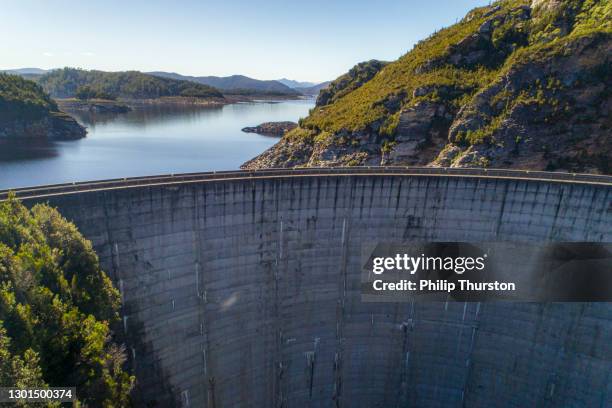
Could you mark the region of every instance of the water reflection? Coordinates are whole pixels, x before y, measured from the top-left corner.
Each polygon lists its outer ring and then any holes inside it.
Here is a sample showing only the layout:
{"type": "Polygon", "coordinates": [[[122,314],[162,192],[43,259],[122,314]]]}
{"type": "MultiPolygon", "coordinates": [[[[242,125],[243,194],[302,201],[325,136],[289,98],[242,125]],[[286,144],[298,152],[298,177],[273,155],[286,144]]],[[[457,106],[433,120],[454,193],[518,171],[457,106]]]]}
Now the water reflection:
{"type": "Polygon", "coordinates": [[[55,143],[44,139],[28,139],[26,140],[0,140],[0,161],[16,161],[34,159],[57,157],[58,153],[55,143]]]}
{"type": "Polygon", "coordinates": [[[155,125],[162,122],[177,121],[186,121],[193,120],[205,117],[212,117],[222,115],[223,106],[208,107],[193,105],[176,105],[145,105],[133,107],[133,110],[127,113],[98,113],[86,111],[70,110],[65,110],[71,115],[76,118],[79,122],[88,127],[94,127],[98,125],[103,125],[113,121],[120,121],[125,125],[139,127],[155,125]]]}
{"type": "Polygon", "coordinates": [[[295,101],[240,103],[215,108],[187,105],[155,105],[138,107],[125,114],[92,114],[88,112],[71,112],[77,120],[88,128],[87,137],[76,141],[49,142],[28,140],[23,143],[7,143],[0,145],[0,189],[67,182],[157,174],[237,169],[240,165],[273,145],[279,139],[240,131],[243,127],[254,126],[267,121],[295,121],[307,115],[315,100],[297,100],[295,101]]]}

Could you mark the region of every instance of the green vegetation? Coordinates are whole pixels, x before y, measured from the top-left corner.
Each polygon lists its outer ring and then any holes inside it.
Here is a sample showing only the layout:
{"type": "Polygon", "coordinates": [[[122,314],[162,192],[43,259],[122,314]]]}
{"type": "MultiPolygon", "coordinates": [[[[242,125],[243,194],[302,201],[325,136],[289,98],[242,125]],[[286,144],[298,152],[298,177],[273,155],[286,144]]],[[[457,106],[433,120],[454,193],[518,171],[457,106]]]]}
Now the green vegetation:
{"type": "Polygon", "coordinates": [[[332,104],[316,110],[303,122],[306,127],[337,132],[343,129],[350,131],[364,130],[377,121],[390,134],[394,129],[385,121],[395,113],[386,107],[384,102],[394,95],[405,95],[400,106],[408,106],[415,103],[419,98],[412,97],[416,89],[444,87],[457,89],[449,99],[450,103],[458,106],[495,77],[499,67],[487,67],[481,64],[473,66],[455,66],[447,59],[454,51],[453,46],[476,31],[485,21],[495,15],[502,15],[511,9],[531,3],[527,0],[502,1],[500,10],[491,15],[485,16],[490,7],[478,8],[469,13],[462,21],[450,27],[441,30],[415,45],[413,49],[398,60],[385,66],[369,81],[332,104]]]}
{"type": "Polygon", "coordinates": [[[75,97],[79,88],[86,87],[97,92],[121,98],[134,99],[151,99],[168,96],[179,96],[205,98],[223,98],[222,94],[216,89],[209,86],[192,82],[154,76],[135,71],[117,72],[90,71],[72,68],[66,68],[52,71],[42,76],[39,80],[40,85],[55,98],[68,98],[75,97]]]}
{"type": "Polygon", "coordinates": [[[54,101],[46,94],[40,86],[33,82],[14,75],[0,74],[0,120],[5,121],[19,119],[37,119],[48,115],[50,111],[58,111],[58,108],[54,101]]]}
{"type": "Polygon", "coordinates": [[[317,104],[306,118],[300,119],[299,127],[285,135],[278,145],[242,166],[248,168],[322,165],[327,166],[364,164],[505,167],[542,169],[551,168],[577,172],[609,173],[610,164],[609,123],[606,108],[609,104],[610,72],[609,49],[612,38],[612,2],[603,0],[501,0],[470,12],[458,23],[434,33],[396,61],[380,66],[371,61],[356,66],[320,93],[317,104]]]}
{"type": "MultiPolygon", "coordinates": [[[[534,16],[529,27],[530,43],[514,52],[497,72],[492,83],[499,83],[510,71],[535,63],[547,64],[552,58],[562,56],[570,57],[574,55],[577,42],[581,39],[592,39],[592,45],[610,40],[612,32],[612,3],[594,0],[579,1],[569,0],[552,9],[547,9],[543,6],[534,10],[534,16]]],[[[525,84],[522,89],[514,92],[501,91],[492,99],[493,105],[500,103],[504,108],[498,109],[491,105],[492,114],[481,128],[458,134],[456,142],[472,145],[485,142],[494,143],[493,135],[510,115],[514,111],[519,107],[537,106],[541,112],[547,107],[549,112],[544,121],[549,122],[567,115],[572,111],[568,101],[562,102],[560,94],[564,89],[559,78],[552,76],[542,80],[536,80],[530,84],[525,84]]],[[[609,74],[603,66],[591,72],[584,71],[576,74],[578,80],[575,86],[594,85],[605,82],[605,77],[609,74]]]]}
{"type": "Polygon", "coordinates": [[[96,89],[89,86],[81,86],[76,89],[75,96],[76,98],[82,100],[97,99],[112,100],[116,100],[116,96],[107,93],[99,89],[96,89]]]}
{"type": "MultiPolygon", "coordinates": [[[[334,96],[330,103],[313,109],[308,117],[300,121],[300,126],[318,133],[323,131],[332,133],[368,131],[377,133],[384,137],[391,137],[399,122],[399,110],[416,105],[419,101],[428,100],[444,103],[451,111],[456,112],[467,104],[480,92],[498,82],[516,65],[549,58],[557,53],[568,52],[568,44],[579,38],[596,35],[609,36],[612,31],[612,3],[604,0],[565,0],[556,5],[552,1],[529,12],[530,0],[505,0],[496,2],[491,6],[474,9],[459,23],[439,31],[415,45],[413,49],[396,61],[381,68],[366,82],[334,96]],[[491,24],[490,40],[475,34],[483,31],[483,24],[491,24]],[[477,52],[484,52],[484,57],[478,58],[477,52]]],[[[476,143],[488,140],[495,129],[504,120],[503,111],[499,117],[490,118],[479,131],[461,135],[463,142],[476,143]]],[[[508,95],[505,113],[509,112],[516,104],[525,102],[524,98],[515,100],[516,95],[508,95]]],[[[537,98],[535,87],[530,98],[537,98]]],[[[346,75],[333,82],[341,81],[346,75]]]]}
{"type": "Polygon", "coordinates": [[[387,63],[382,61],[375,60],[371,60],[358,64],[349,70],[349,72],[332,81],[326,88],[321,90],[317,99],[317,106],[321,106],[331,104],[345,95],[356,89],[374,77],[387,63]]]}
{"type": "Polygon", "coordinates": [[[83,238],[74,225],[65,220],[57,211],[45,205],[37,205],[30,211],[11,196],[7,201],[0,203],[0,386],[77,386],[79,402],[87,406],[118,407],[129,405],[129,395],[134,379],[123,368],[125,357],[124,349],[112,340],[111,327],[117,323],[121,296],[101,269],[90,242],[83,238]]]}

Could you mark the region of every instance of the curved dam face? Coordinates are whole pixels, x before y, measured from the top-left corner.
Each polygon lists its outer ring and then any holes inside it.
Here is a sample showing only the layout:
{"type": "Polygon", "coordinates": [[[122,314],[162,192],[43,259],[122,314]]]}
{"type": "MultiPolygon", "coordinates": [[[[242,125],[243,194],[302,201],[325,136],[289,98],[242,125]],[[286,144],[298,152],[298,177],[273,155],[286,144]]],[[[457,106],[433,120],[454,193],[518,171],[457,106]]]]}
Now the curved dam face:
{"type": "Polygon", "coordinates": [[[607,184],[443,174],[387,174],[372,172],[329,174],[279,172],[268,176],[245,173],[239,176],[135,186],[93,187],[84,191],[27,199],[26,203],[48,201],[76,224],[84,235],[93,242],[104,267],[120,289],[124,301],[123,320],[131,363],[138,377],[137,398],[142,406],[245,407],[371,407],[612,406],[612,304],[606,303],[431,302],[427,303],[362,303],[360,297],[361,245],[368,242],[449,241],[612,241],[612,188],[607,184]]]}

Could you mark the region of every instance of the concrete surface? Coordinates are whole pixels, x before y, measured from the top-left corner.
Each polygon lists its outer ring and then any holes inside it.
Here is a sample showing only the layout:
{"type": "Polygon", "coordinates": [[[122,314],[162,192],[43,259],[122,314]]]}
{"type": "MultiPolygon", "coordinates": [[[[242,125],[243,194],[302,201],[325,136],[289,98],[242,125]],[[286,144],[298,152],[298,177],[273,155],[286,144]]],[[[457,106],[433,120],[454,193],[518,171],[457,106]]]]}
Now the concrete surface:
{"type": "Polygon", "coordinates": [[[424,240],[453,241],[581,241],[612,242],[612,184],[605,178],[596,183],[548,180],[544,177],[483,177],[465,171],[462,177],[440,174],[384,174],[376,170],[323,174],[282,171],[262,177],[241,173],[240,177],[192,179],[188,182],[161,182],[89,187],[54,195],[30,189],[21,195],[28,204],[47,200],[76,224],[84,235],[92,240],[104,267],[119,288],[124,299],[123,320],[131,363],[138,377],[137,399],[140,405],[207,407],[533,407],[612,407],[612,305],[608,303],[424,303],[370,304],[359,301],[360,246],[365,242],[424,240]]]}

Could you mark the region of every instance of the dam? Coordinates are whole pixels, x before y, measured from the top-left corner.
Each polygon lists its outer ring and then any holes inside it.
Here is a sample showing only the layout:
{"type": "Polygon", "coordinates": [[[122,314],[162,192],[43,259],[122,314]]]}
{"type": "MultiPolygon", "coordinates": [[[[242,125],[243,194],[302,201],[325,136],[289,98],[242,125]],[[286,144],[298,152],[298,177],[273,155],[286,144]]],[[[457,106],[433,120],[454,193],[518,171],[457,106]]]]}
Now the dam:
{"type": "Polygon", "coordinates": [[[612,242],[612,177],[536,172],[495,170],[373,167],[367,168],[273,170],[170,175],[18,189],[15,194],[29,206],[42,201],[58,208],[93,243],[103,267],[123,295],[122,328],[130,364],[138,379],[134,394],[138,406],[227,407],[381,407],[495,407],[612,406],[612,303],[433,302],[421,303],[363,303],[360,294],[361,245],[373,242],[445,241],[612,242]]]}

